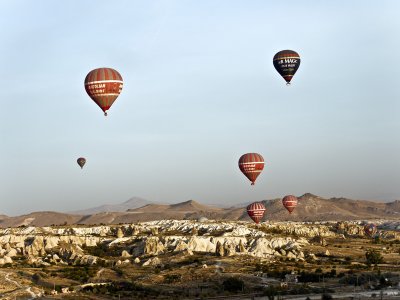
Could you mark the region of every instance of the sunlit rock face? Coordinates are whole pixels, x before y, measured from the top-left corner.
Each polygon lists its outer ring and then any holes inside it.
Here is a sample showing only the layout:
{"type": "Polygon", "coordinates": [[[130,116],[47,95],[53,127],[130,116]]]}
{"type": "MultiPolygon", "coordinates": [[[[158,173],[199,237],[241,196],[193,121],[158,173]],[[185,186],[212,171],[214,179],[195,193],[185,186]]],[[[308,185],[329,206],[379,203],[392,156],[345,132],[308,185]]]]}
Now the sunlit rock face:
{"type": "MultiPolygon", "coordinates": [[[[32,265],[45,266],[51,264],[74,264],[91,265],[99,262],[100,258],[91,254],[89,250],[98,247],[118,247],[120,256],[124,259],[121,263],[136,263],[143,262],[149,265],[156,265],[160,261],[148,259],[167,253],[190,255],[194,253],[201,253],[222,256],[235,256],[246,255],[273,260],[281,257],[300,261],[307,258],[316,259],[314,254],[303,250],[309,243],[327,245],[326,239],[331,237],[344,238],[348,236],[364,236],[363,225],[366,221],[309,223],[303,222],[266,222],[257,226],[253,223],[241,221],[216,221],[203,219],[199,222],[190,220],[163,220],[131,224],[100,226],[26,227],[0,229],[0,264],[13,263],[18,256],[25,256],[32,265]]],[[[378,234],[381,238],[400,239],[400,222],[377,220],[378,234]]]]}

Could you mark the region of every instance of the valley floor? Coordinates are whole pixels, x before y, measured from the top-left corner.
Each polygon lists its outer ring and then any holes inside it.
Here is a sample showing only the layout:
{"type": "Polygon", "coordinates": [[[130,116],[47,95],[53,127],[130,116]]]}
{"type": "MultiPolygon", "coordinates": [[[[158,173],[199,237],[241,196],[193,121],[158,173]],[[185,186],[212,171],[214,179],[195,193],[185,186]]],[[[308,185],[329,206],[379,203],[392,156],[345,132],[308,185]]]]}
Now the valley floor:
{"type": "Polygon", "coordinates": [[[400,240],[396,231],[383,229],[373,239],[363,235],[360,224],[354,222],[337,224],[331,223],[318,224],[310,223],[265,224],[258,226],[245,222],[223,222],[211,221],[204,223],[192,221],[169,221],[113,226],[75,227],[17,228],[6,230],[0,237],[0,263],[0,295],[1,299],[198,299],[252,299],[256,300],[277,299],[321,299],[325,293],[324,299],[338,298],[343,299],[400,299],[400,240]]]}

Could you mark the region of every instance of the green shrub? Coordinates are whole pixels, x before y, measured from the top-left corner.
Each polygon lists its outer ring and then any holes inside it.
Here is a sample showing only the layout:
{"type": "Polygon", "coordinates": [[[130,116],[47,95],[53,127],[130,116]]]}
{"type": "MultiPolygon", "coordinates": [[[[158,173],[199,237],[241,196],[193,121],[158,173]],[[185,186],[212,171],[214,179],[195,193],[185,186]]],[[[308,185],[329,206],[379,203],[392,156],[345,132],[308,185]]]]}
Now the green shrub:
{"type": "Polygon", "coordinates": [[[368,265],[375,264],[375,265],[383,262],[383,258],[381,254],[377,250],[373,249],[369,249],[371,250],[367,250],[365,254],[367,262],[368,265]]]}

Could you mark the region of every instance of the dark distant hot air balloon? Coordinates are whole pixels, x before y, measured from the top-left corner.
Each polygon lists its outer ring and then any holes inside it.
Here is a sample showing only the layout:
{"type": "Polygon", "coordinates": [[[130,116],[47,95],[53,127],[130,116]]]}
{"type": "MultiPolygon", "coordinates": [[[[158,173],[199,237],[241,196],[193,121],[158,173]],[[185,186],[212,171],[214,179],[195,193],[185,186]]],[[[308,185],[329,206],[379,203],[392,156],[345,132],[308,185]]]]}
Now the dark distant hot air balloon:
{"type": "Polygon", "coordinates": [[[288,85],[289,85],[294,75],[298,69],[300,64],[300,57],[298,53],[294,51],[290,50],[283,50],[274,55],[273,62],[275,68],[278,72],[285,80],[287,84],[288,85]]]}
{"type": "Polygon", "coordinates": [[[81,157],[77,159],[77,162],[78,164],[81,168],[82,169],[86,162],[86,159],[82,157],[81,157]]]}
{"type": "Polygon", "coordinates": [[[264,167],[264,161],[263,157],[259,154],[255,153],[248,153],[241,156],[238,164],[240,169],[245,176],[252,182],[251,185],[255,185],[254,184],[257,178],[263,169],[264,167]]]}
{"type": "Polygon", "coordinates": [[[375,224],[371,223],[364,225],[364,231],[367,236],[371,237],[376,234],[377,230],[377,226],[375,224]]]}
{"type": "Polygon", "coordinates": [[[263,217],[266,210],[266,209],[263,203],[259,202],[255,202],[247,206],[247,212],[250,218],[257,224],[260,222],[263,217]]]}
{"type": "Polygon", "coordinates": [[[121,92],[123,85],[123,80],[120,74],[116,70],[109,68],[99,68],[93,70],[89,72],[85,79],[85,89],[88,94],[91,98],[103,111],[105,116],[107,116],[107,112],[117,98],[121,92]]]}
{"type": "Polygon", "coordinates": [[[298,202],[297,197],[296,197],[292,195],[287,195],[282,199],[282,203],[284,207],[288,210],[290,214],[292,213],[294,209],[297,205],[298,202]]]}

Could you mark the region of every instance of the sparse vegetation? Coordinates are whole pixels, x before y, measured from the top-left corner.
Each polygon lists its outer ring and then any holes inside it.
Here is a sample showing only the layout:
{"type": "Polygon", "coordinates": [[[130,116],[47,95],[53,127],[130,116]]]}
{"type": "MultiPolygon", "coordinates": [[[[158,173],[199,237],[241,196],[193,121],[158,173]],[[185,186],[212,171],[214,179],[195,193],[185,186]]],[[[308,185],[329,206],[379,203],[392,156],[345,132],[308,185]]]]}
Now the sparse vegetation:
{"type": "Polygon", "coordinates": [[[376,265],[382,263],[383,263],[383,258],[380,252],[375,249],[368,249],[365,254],[366,260],[368,265],[372,265],[372,264],[376,265]]]}
{"type": "Polygon", "coordinates": [[[59,269],[57,275],[61,275],[61,276],[66,278],[71,279],[80,283],[85,283],[87,282],[89,278],[94,277],[98,269],[99,268],[94,267],[88,267],[86,266],[82,267],[76,266],[74,267],[70,267],[59,269]]]}
{"type": "Polygon", "coordinates": [[[164,283],[170,284],[173,283],[180,282],[182,278],[182,275],[180,274],[166,274],[164,277],[164,283]]]}

